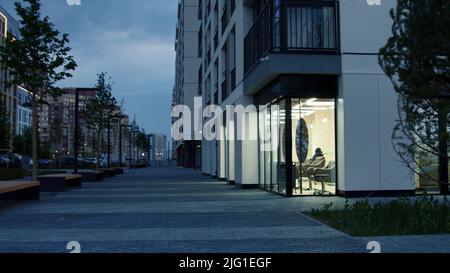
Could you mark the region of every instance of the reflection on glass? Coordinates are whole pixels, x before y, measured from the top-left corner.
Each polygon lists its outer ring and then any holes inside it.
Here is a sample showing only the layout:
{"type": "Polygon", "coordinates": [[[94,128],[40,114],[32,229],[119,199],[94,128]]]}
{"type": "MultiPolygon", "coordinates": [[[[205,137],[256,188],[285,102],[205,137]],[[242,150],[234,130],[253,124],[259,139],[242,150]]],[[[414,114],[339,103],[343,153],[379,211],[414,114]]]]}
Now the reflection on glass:
{"type": "MultiPolygon", "coordinates": [[[[278,150],[277,146],[271,146],[275,148],[273,150],[272,148],[271,157],[272,155],[271,165],[272,169],[271,170],[272,177],[271,184],[271,191],[276,192],[278,192],[278,150]]],[[[276,107],[271,107],[271,126],[270,130],[271,134],[271,139],[272,143],[279,141],[278,133],[279,123],[279,107],[275,106],[276,107]]]]}
{"type": "Polygon", "coordinates": [[[293,195],[332,195],[336,194],[336,162],[335,139],[335,103],[334,99],[292,99],[292,133],[294,137],[292,154],[295,171],[293,190],[293,195]]]}
{"type": "Polygon", "coordinates": [[[281,100],[278,102],[267,105],[265,109],[261,109],[259,113],[259,124],[261,137],[260,142],[261,145],[259,154],[260,156],[259,163],[260,187],[263,189],[278,193],[286,194],[286,155],[285,147],[286,105],[285,100],[281,100]]]}
{"type": "Polygon", "coordinates": [[[286,165],[287,167],[286,160],[286,140],[285,142],[286,135],[285,131],[286,123],[286,101],[282,99],[279,103],[279,113],[280,111],[278,126],[277,131],[278,129],[278,137],[279,141],[278,150],[279,150],[278,155],[279,155],[278,162],[278,179],[279,187],[278,192],[286,195],[286,165]]]}
{"type": "MultiPolygon", "coordinates": [[[[434,155],[430,155],[421,153],[418,153],[416,160],[419,164],[417,167],[416,171],[422,175],[415,174],[416,182],[416,188],[417,194],[440,194],[440,186],[438,181],[439,179],[439,160],[438,156],[434,155]]],[[[449,176],[450,179],[450,173],[449,176]]]]}
{"type": "Polygon", "coordinates": [[[262,148],[264,144],[265,130],[265,115],[264,111],[261,111],[258,116],[259,122],[258,126],[260,137],[259,159],[259,182],[260,188],[266,190],[265,179],[265,167],[264,169],[265,158],[264,149],[262,148]]]}

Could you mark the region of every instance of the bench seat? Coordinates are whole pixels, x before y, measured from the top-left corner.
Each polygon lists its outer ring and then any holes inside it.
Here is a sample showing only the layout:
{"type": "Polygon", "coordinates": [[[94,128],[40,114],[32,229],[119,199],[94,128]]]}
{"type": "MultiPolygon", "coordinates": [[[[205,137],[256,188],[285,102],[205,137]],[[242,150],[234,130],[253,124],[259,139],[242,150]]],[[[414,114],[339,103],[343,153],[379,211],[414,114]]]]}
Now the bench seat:
{"type": "Polygon", "coordinates": [[[39,176],[38,179],[40,183],[40,188],[41,192],[64,192],[70,187],[81,187],[82,183],[82,175],[78,174],[55,174],[53,175],[49,175],[39,176]]]}
{"type": "Polygon", "coordinates": [[[40,200],[40,183],[36,181],[0,181],[0,200],[5,200],[9,201],[16,200],[40,200]]]}
{"type": "Polygon", "coordinates": [[[104,172],[102,171],[97,171],[94,170],[90,171],[79,171],[78,174],[82,175],[82,182],[101,182],[104,178],[104,172]]]}
{"type": "Polygon", "coordinates": [[[115,168],[109,168],[107,169],[102,169],[103,173],[104,171],[104,176],[107,177],[115,177],[117,173],[115,168]]]}

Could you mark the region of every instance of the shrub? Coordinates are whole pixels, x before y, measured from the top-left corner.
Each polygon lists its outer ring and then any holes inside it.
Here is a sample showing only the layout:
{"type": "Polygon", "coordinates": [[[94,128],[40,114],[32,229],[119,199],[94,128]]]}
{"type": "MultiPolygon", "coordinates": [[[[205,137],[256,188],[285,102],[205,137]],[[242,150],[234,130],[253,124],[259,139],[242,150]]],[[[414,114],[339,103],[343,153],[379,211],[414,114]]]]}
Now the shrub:
{"type": "Polygon", "coordinates": [[[0,181],[5,180],[9,180],[22,178],[24,175],[25,174],[23,170],[19,169],[9,169],[1,168],[0,171],[0,181]]]}
{"type": "Polygon", "coordinates": [[[310,215],[319,220],[345,232],[355,236],[371,236],[394,235],[429,234],[433,234],[450,233],[450,203],[446,200],[442,202],[433,197],[420,198],[413,202],[405,197],[389,203],[379,203],[372,205],[367,201],[359,201],[352,205],[347,202],[343,210],[333,209],[333,204],[328,204],[322,209],[312,211],[310,215]]]}

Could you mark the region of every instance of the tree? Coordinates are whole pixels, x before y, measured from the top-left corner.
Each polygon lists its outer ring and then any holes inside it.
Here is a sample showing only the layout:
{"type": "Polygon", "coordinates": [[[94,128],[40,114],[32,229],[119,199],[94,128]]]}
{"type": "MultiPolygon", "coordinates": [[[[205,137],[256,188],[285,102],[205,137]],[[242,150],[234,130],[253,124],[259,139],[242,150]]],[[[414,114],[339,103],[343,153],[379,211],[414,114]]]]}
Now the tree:
{"type": "Polygon", "coordinates": [[[9,147],[10,139],[10,128],[9,115],[6,109],[6,106],[4,102],[0,100],[0,150],[7,150],[11,147],[9,147]]]}
{"type": "Polygon", "coordinates": [[[85,121],[89,129],[93,130],[96,147],[96,154],[97,164],[96,168],[99,169],[100,167],[100,154],[101,156],[104,141],[103,140],[103,133],[106,128],[108,128],[110,121],[115,109],[116,101],[112,94],[112,85],[110,82],[110,78],[107,79],[107,73],[103,73],[99,74],[97,83],[95,87],[96,91],[95,96],[91,98],[87,101],[83,115],[85,116],[85,121]]]}
{"type": "Polygon", "coordinates": [[[42,141],[39,146],[39,153],[38,151],[39,158],[46,159],[50,159],[52,155],[51,146],[51,144],[47,141],[42,141]]]}
{"type": "Polygon", "coordinates": [[[145,151],[146,153],[149,149],[150,145],[150,143],[144,131],[138,131],[136,135],[136,144],[137,148],[141,151],[145,151]]]}
{"type": "Polygon", "coordinates": [[[24,0],[28,5],[24,6],[18,2],[15,3],[16,11],[20,19],[19,37],[13,37],[12,34],[8,34],[4,46],[0,48],[0,60],[2,65],[10,69],[11,79],[7,85],[20,85],[32,93],[32,108],[33,116],[32,120],[33,144],[33,168],[32,175],[34,181],[37,177],[38,137],[38,103],[49,95],[56,97],[60,94],[60,89],[55,87],[56,83],[66,78],[71,77],[70,71],[75,70],[77,65],[74,59],[70,54],[71,48],[66,45],[69,43],[68,34],[61,34],[54,27],[47,16],[42,17],[40,12],[41,5],[39,0],[24,0]]]}
{"type": "Polygon", "coordinates": [[[21,135],[16,135],[13,139],[12,146],[13,144],[13,152],[19,154],[25,154],[25,141],[23,136],[21,135]]]}
{"type": "Polygon", "coordinates": [[[399,97],[399,118],[398,123],[394,130],[393,137],[394,148],[409,168],[419,176],[436,181],[440,184],[441,193],[447,195],[449,190],[448,166],[449,162],[449,147],[450,79],[450,36],[448,32],[450,28],[450,1],[438,0],[398,0],[396,9],[391,10],[390,14],[393,21],[392,36],[380,51],[379,62],[386,75],[390,78],[399,97]],[[432,156],[438,158],[438,175],[433,175],[424,163],[424,159],[432,156]]]}
{"type": "Polygon", "coordinates": [[[32,144],[31,146],[32,140],[32,132],[31,128],[26,128],[22,134],[20,135],[16,135],[13,139],[13,152],[18,154],[25,155],[31,155],[32,153],[32,144]]]}

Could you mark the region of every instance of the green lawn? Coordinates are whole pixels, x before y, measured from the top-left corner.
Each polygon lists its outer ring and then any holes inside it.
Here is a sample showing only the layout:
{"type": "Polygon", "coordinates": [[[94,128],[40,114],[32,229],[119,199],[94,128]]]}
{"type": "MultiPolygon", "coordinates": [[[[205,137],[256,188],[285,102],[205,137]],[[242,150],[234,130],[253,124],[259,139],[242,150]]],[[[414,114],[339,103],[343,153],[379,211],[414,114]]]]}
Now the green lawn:
{"type": "Polygon", "coordinates": [[[446,201],[442,202],[432,197],[424,197],[414,201],[404,198],[388,203],[380,203],[372,205],[367,201],[359,201],[352,205],[346,203],[344,209],[337,209],[331,204],[324,206],[324,208],[312,211],[309,215],[318,220],[333,227],[353,236],[378,236],[401,235],[436,234],[443,234],[450,233],[450,201],[446,201]]]}

